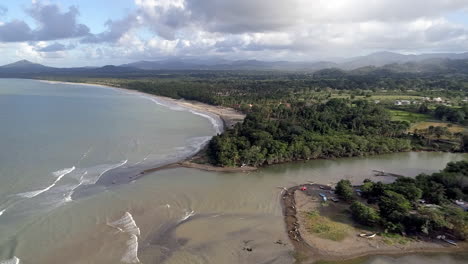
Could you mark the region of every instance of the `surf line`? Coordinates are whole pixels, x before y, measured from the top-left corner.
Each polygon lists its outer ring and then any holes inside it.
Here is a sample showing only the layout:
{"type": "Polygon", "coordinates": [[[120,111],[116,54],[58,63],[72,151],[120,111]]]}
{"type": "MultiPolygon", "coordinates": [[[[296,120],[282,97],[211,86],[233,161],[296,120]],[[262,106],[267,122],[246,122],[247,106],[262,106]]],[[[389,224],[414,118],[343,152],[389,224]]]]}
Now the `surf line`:
{"type": "Polygon", "coordinates": [[[57,177],[55,181],[49,186],[43,189],[39,190],[22,193],[18,194],[19,196],[27,198],[32,198],[51,189],[53,187],[66,175],[74,171],[75,170],[75,166],[71,167],[73,168],[68,168],[54,172],[53,174],[57,177]]]}

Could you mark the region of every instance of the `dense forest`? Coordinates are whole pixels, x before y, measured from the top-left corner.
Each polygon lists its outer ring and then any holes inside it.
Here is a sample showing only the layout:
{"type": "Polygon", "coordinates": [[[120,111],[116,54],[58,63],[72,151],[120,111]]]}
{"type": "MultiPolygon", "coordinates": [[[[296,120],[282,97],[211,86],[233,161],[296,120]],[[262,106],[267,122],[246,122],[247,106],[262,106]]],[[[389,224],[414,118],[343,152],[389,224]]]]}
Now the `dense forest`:
{"type": "Polygon", "coordinates": [[[387,109],[419,115],[425,121],[431,118],[466,126],[468,118],[468,75],[462,71],[456,74],[427,72],[398,72],[378,68],[374,69],[361,69],[347,72],[337,69],[328,69],[315,72],[241,71],[204,71],[200,70],[180,71],[136,71],[115,73],[111,71],[101,70],[90,76],[58,74],[51,76],[37,76],[37,78],[64,81],[97,83],[136,90],[147,93],[179,99],[193,100],[209,104],[232,107],[247,114],[245,122],[214,138],[209,145],[208,152],[213,163],[220,166],[264,165],[289,161],[336,157],[359,156],[411,150],[466,151],[468,147],[468,137],[459,132],[452,133],[450,128],[436,127],[409,131],[411,120],[394,120],[387,109]],[[431,99],[442,96],[447,101],[439,104],[423,101],[422,97],[431,99]],[[404,106],[394,106],[395,98],[406,98],[410,105],[404,106]],[[420,101],[413,104],[413,100],[420,101]]]}
{"type": "Polygon", "coordinates": [[[224,166],[230,166],[251,165],[256,166],[295,160],[303,160],[321,158],[358,156],[403,151],[408,151],[411,147],[410,141],[402,136],[408,127],[408,122],[391,121],[389,113],[382,107],[366,101],[351,101],[343,99],[331,99],[325,104],[303,104],[289,105],[281,104],[274,108],[260,107],[255,108],[247,116],[244,122],[220,135],[213,138],[209,145],[209,153],[217,165],[224,166]]]}
{"type": "Polygon", "coordinates": [[[461,161],[448,163],[445,169],[440,172],[429,175],[422,174],[414,178],[401,177],[391,184],[386,184],[366,180],[360,188],[360,198],[356,193],[348,180],[341,180],[336,187],[336,192],[342,199],[351,203],[350,210],[355,220],[362,224],[372,226],[382,226],[388,232],[432,235],[434,237],[438,234],[451,234],[459,239],[466,240],[468,236],[468,213],[453,202],[457,200],[468,200],[468,161],[461,161]]]}
{"type": "Polygon", "coordinates": [[[98,72],[85,75],[75,74],[71,75],[63,74],[30,76],[36,78],[63,81],[99,83],[132,89],[148,93],[180,99],[194,100],[210,104],[234,107],[239,109],[241,105],[256,105],[275,104],[279,102],[293,103],[302,101],[315,102],[326,101],[332,92],[347,95],[357,96],[364,95],[406,93],[413,95],[428,96],[467,97],[468,93],[468,74],[455,75],[418,73],[398,73],[389,71],[377,70],[363,73],[359,72],[347,72],[336,69],[326,69],[314,73],[296,72],[262,71],[159,71],[113,72],[98,72]]]}

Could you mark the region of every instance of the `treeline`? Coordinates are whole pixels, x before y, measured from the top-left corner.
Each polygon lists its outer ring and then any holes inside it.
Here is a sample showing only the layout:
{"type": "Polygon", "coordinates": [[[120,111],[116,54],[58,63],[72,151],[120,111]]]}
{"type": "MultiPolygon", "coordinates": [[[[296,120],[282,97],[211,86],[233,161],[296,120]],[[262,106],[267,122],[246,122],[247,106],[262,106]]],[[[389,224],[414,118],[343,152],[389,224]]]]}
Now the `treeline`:
{"type": "Polygon", "coordinates": [[[463,97],[467,95],[468,81],[468,76],[463,75],[449,76],[438,74],[426,74],[383,72],[377,71],[362,73],[345,72],[337,69],[327,69],[315,73],[295,72],[263,71],[179,71],[138,71],[126,73],[97,72],[95,76],[75,74],[70,76],[65,75],[35,76],[30,77],[64,81],[97,82],[143,91],[148,93],[176,98],[195,100],[206,103],[233,107],[238,108],[243,104],[252,104],[257,105],[274,104],[281,101],[291,103],[310,100],[317,96],[317,93],[327,91],[344,91],[353,94],[362,94],[371,95],[375,92],[387,91],[409,91],[413,94],[418,94],[426,96],[446,96],[463,97]]]}
{"type": "Polygon", "coordinates": [[[360,202],[350,182],[346,180],[340,181],[336,187],[336,193],[343,199],[352,203],[350,209],[354,218],[362,224],[372,226],[383,226],[387,232],[408,233],[416,234],[421,233],[434,235],[446,233],[450,233],[460,239],[464,240],[468,239],[468,213],[453,202],[457,200],[468,200],[468,161],[459,161],[461,162],[448,163],[446,168],[441,172],[430,175],[421,174],[414,178],[398,178],[394,183],[388,184],[366,180],[360,188],[360,194],[368,203],[360,202]]]}
{"type": "Polygon", "coordinates": [[[253,107],[242,124],[238,124],[232,129],[213,138],[208,147],[208,151],[215,164],[222,166],[232,166],[251,165],[256,166],[296,160],[302,160],[322,158],[359,156],[402,151],[406,151],[411,148],[410,141],[401,137],[408,128],[408,123],[391,121],[388,111],[377,105],[364,101],[351,102],[344,99],[332,99],[324,104],[307,105],[303,103],[292,105],[281,104],[275,107],[253,107]]]}
{"type": "Polygon", "coordinates": [[[443,105],[439,106],[438,105],[434,111],[434,116],[439,119],[445,121],[453,122],[454,123],[467,124],[468,118],[468,104],[464,104],[463,106],[459,108],[455,108],[443,105]]]}

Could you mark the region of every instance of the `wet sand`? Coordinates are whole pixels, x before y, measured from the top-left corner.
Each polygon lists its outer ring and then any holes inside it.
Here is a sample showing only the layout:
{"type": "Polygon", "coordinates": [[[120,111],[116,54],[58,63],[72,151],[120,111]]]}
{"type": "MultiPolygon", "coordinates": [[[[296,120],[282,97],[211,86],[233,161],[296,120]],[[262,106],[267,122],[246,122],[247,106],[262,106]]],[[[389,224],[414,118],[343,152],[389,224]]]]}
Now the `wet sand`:
{"type": "Polygon", "coordinates": [[[340,241],[334,241],[322,238],[307,231],[306,227],[306,213],[314,210],[318,210],[321,205],[320,192],[329,194],[331,190],[329,186],[312,184],[303,184],[305,185],[295,186],[288,189],[283,192],[281,201],[283,208],[284,218],[288,235],[296,251],[299,258],[306,263],[312,263],[318,260],[335,261],[347,260],[362,257],[376,255],[399,255],[417,253],[467,252],[468,248],[468,242],[459,242],[457,246],[453,246],[439,240],[427,238],[418,238],[414,237],[413,240],[405,244],[396,243],[392,244],[386,243],[384,237],[378,236],[372,239],[359,237],[359,233],[371,233],[370,231],[354,226],[350,226],[351,230],[344,240],[340,241]],[[302,186],[306,186],[308,190],[304,191],[299,190],[302,186]]]}

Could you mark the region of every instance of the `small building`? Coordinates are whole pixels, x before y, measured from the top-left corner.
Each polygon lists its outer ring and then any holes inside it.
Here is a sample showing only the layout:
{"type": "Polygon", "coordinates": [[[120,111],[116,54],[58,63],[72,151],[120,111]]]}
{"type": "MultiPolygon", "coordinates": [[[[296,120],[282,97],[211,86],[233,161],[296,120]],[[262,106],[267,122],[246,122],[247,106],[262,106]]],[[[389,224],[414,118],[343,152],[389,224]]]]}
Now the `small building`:
{"type": "Polygon", "coordinates": [[[468,212],[468,203],[462,200],[457,200],[456,199],[455,204],[461,208],[466,212],[468,212]]]}
{"type": "Polygon", "coordinates": [[[411,101],[407,100],[396,100],[395,103],[395,105],[411,105],[411,101]]]}

